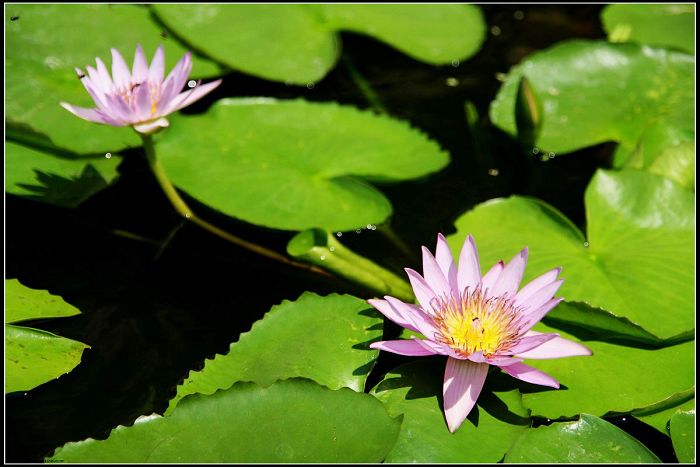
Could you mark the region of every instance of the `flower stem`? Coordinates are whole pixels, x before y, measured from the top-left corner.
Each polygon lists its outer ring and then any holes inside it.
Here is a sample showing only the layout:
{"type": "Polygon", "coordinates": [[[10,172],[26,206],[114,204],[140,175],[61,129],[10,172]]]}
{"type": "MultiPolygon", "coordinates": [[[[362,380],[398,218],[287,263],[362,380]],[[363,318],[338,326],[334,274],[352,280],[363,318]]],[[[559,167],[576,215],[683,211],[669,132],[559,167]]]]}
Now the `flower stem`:
{"type": "Polygon", "coordinates": [[[344,246],[332,235],[321,229],[309,229],[298,234],[290,241],[287,247],[287,252],[292,256],[301,260],[324,267],[354,283],[359,284],[381,296],[390,295],[405,301],[412,302],[414,298],[413,290],[409,284],[398,276],[366,258],[361,256],[344,246]]]}
{"type": "Polygon", "coordinates": [[[356,68],[350,59],[345,55],[342,56],[342,61],[349,73],[353,81],[373,109],[379,113],[388,114],[387,110],[384,106],[381,101],[368,82],[356,68]]]}
{"type": "Polygon", "coordinates": [[[328,272],[318,267],[300,262],[295,261],[281,254],[262,246],[240,238],[210,223],[194,214],[190,208],[181,197],[168,178],[162,166],[156,156],[152,138],[150,135],[141,135],[146,156],[149,165],[164,193],[177,212],[184,218],[201,227],[207,231],[221,238],[248,250],[279,262],[327,276],[331,276],[328,272]]]}

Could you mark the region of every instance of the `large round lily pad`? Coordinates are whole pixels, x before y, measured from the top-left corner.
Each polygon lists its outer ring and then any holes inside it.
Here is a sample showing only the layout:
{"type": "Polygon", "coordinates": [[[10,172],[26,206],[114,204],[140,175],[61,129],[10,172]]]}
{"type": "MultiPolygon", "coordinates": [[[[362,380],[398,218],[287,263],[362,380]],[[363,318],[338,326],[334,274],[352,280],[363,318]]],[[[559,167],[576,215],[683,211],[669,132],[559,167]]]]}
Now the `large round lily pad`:
{"type": "Polygon", "coordinates": [[[515,134],[515,101],[518,85],[522,76],[527,77],[543,108],[542,124],[537,145],[547,152],[566,153],[603,142],[616,141],[629,150],[634,148],[647,127],[659,122],[683,130],[694,132],[694,57],[685,53],[634,44],[614,44],[598,41],[575,40],[555,45],[551,48],[534,54],[510,70],[490,109],[490,116],[495,125],[509,133],[515,134]]]}
{"type": "Polygon", "coordinates": [[[448,155],[422,133],[401,121],[333,103],[311,103],[300,100],[284,101],[269,99],[224,99],[219,101],[204,115],[172,118],[172,127],[159,138],[156,149],[164,167],[174,184],[202,202],[224,213],[258,225],[280,229],[297,230],[318,227],[333,231],[354,229],[382,222],[393,212],[389,201],[367,181],[394,182],[420,177],[439,170],[448,163],[448,155]]]}
{"type": "Polygon", "coordinates": [[[370,35],[421,61],[438,65],[444,65],[467,58],[476,53],[485,37],[485,23],[478,7],[471,5],[337,5],[333,4],[319,5],[155,4],[151,7],[161,20],[181,37],[209,57],[231,68],[268,79],[304,85],[318,81],[334,66],[340,53],[339,31],[346,30],[370,35]]]}
{"type": "Polygon", "coordinates": [[[586,236],[558,211],[539,201],[518,196],[486,202],[463,215],[456,221],[457,233],[448,239],[453,252],[457,252],[470,232],[475,237],[484,271],[500,259],[508,260],[525,246],[529,246],[529,258],[524,280],[529,280],[555,267],[563,266],[562,276],[565,281],[558,294],[568,300],[584,302],[630,320],[661,339],[682,335],[691,335],[694,328],[694,205],[693,194],[669,180],[650,173],[629,170],[618,172],[599,170],[585,193],[587,220],[586,236]]]}
{"type": "Polygon", "coordinates": [[[250,331],[241,335],[238,341],[232,344],[228,353],[206,361],[202,371],[191,372],[182,385],[178,386],[175,398],[170,401],[170,413],[181,398],[192,393],[212,394],[219,389],[225,389],[238,381],[251,381],[267,386],[280,379],[295,377],[306,377],[333,389],[345,387],[362,392],[368,374],[374,364],[379,352],[369,348],[369,344],[381,338],[383,329],[382,320],[365,301],[348,295],[332,295],[321,297],[311,293],[306,293],[294,302],[286,301],[270,310],[263,319],[255,323],[250,331]]]}
{"type": "Polygon", "coordinates": [[[177,463],[295,463],[326,462],[376,463],[381,461],[394,444],[401,422],[390,417],[380,402],[368,395],[347,389],[334,391],[307,380],[285,380],[266,388],[250,383],[238,383],[230,389],[208,396],[197,395],[186,397],[171,417],[154,416],[142,419],[130,427],[117,427],[104,442],[91,439],[62,446],[49,460],[53,462],[128,463],[162,462],[177,463]]]}

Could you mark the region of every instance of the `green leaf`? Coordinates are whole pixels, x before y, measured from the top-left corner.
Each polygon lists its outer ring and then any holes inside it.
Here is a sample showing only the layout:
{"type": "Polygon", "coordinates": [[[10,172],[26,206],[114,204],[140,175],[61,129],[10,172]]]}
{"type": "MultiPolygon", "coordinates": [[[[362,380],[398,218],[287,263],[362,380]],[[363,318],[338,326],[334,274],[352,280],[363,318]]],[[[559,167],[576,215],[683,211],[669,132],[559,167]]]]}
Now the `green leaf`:
{"type": "Polygon", "coordinates": [[[69,372],[80,363],[82,351],[89,346],[82,343],[46,332],[24,327],[5,324],[5,392],[27,391],[69,372]]]}
{"type": "Polygon", "coordinates": [[[371,392],[384,403],[391,417],[403,414],[404,418],[396,445],[387,456],[386,462],[405,463],[493,463],[499,461],[512,443],[529,425],[529,412],[522,407],[520,393],[516,390],[495,392],[489,382],[498,375],[490,374],[474,408],[460,428],[453,435],[447,428],[442,409],[442,386],[445,360],[429,358],[402,365],[390,372],[371,392]]]}
{"type": "Polygon", "coordinates": [[[466,59],[477,52],[485,37],[485,23],[478,7],[467,5],[266,5],[213,4],[201,5],[154,4],[152,8],[158,17],[188,43],[209,57],[231,68],[266,79],[304,85],[321,80],[336,63],[340,52],[339,30],[347,30],[370,35],[421,61],[437,65],[443,65],[466,59]]]}
{"type": "Polygon", "coordinates": [[[690,141],[678,146],[670,148],[660,153],[649,168],[650,172],[669,178],[687,189],[694,190],[695,180],[695,141],[690,141]]]}
{"type": "Polygon", "coordinates": [[[630,41],[652,45],[673,47],[694,54],[695,46],[694,30],[695,20],[695,6],[690,4],[617,4],[605,6],[601,14],[603,26],[611,42],[625,42],[630,41]]]}
{"type": "Polygon", "coordinates": [[[656,175],[632,170],[617,172],[599,170],[590,183],[585,195],[588,231],[587,238],[559,212],[540,201],[516,196],[488,201],[461,216],[456,222],[457,233],[448,238],[453,253],[458,252],[468,233],[474,234],[484,272],[500,259],[508,260],[525,246],[529,246],[529,259],[523,283],[555,267],[563,266],[562,277],[567,279],[558,293],[568,300],[584,302],[593,307],[601,308],[629,321],[661,339],[689,336],[694,328],[694,205],[693,194],[669,180],[656,175]]]}
{"type": "Polygon", "coordinates": [[[271,80],[286,81],[297,84],[313,83],[321,79],[334,65],[339,55],[339,47],[336,38],[320,18],[313,14],[303,5],[169,4],[153,4],[152,9],[166,25],[195,48],[220,63],[237,70],[271,80]]]}
{"type": "Polygon", "coordinates": [[[319,4],[325,18],[335,30],[345,30],[368,35],[382,41],[416,59],[434,65],[442,65],[455,64],[472,56],[478,51],[486,37],[486,25],[480,8],[474,5],[440,4],[413,4],[409,5],[389,4],[319,4]]]}
{"type": "Polygon", "coordinates": [[[647,409],[642,409],[631,412],[631,415],[643,422],[655,428],[667,436],[671,435],[668,426],[671,418],[676,412],[680,411],[695,410],[694,387],[693,389],[672,395],[668,399],[672,401],[679,400],[685,401],[677,405],[663,405],[664,401],[656,408],[654,405],[647,409]]]}
{"type": "Polygon", "coordinates": [[[75,158],[64,158],[9,141],[5,142],[5,192],[65,207],[75,207],[90,197],[108,186],[118,175],[117,168],[119,161],[117,157],[75,158]]]}
{"type": "Polygon", "coordinates": [[[449,157],[437,144],[404,122],[332,103],[311,103],[300,100],[280,101],[269,99],[224,99],[217,102],[205,115],[172,118],[172,127],[157,140],[158,156],[174,184],[202,202],[224,213],[258,225],[280,229],[297,230],[318,227],[331,231],[354,229],[383,222],[392,212],[390,203],[379,191],[365,181],[395,182],[423,176],[441,169],[448,163],[449,157]]]}
{"type": "Polygon", "coordinates": [[[556,326],[565,326],[585,329],[592,332],[596,340],[615,341],[614,343],[640,343],[661,346],[667,345],[672,342],[661,339],[625,318],[621,318],[603,309],[591,307],[583,303],[577,302],[563,302],[548,313],[544,319],[546,323],[556,326]]]}
{"type": "Polygon", "coordinates": [[[535,464],[558,463],[660,463],[659,459],[640,442],[612,424],[594,416],[583,413],[578,421],[554,424],[527,430],[515,443],[504,459],[504,463],[528,463],[535,464]]]}
{"type": "Polygon", "coordinates": [[[31,319],[54,317],[66,317],[76,315],[80,313],[78,309],[67,303],[58,296],[50,294],[47,290],[32,289],[23,285],[16,279],[5,279],[5,322],[10,323],[31,319]]]}
{"type": "Polygon", "coordinates": [[[682,463],[695,463],[695,410],[685,412],[679,412],[672,416],[670,422],[670,430],[673,445],[678,461],[682,463]]]}
{"type": "Polygon", "coordinates": [[[612,44],[604,42],[576,40],[563,43],[532,55],[510,70],[490,109],[490,116],[495,125],[512,135],[516,133],[514,112],[516,93],[521,77],[526,76],[540,100],[544,111],[540,136],[536,144],[546,151],[566,153],[603,142],[616,141],[630,150],[635,147],[646,128],[658,122],[690,132],[694,132],[694,57],[688,54],[632,44],[612,44]]]}
{"type": "MultiPolygon", "coordinates": [[[[694,385],[693,371],[694,365],[694,341],[654,350],[636,348],[602,342],[589,341],[584,343],[594,354],[588,357],[575,357],[525,362],[550,375],[559,381],[562,386],[558,391],[521,382],[524,406],[532,410],[533,415],[552,419],[569,418],[579,413],[589,413],[599,416],[610,414],[627,414],[654,405],[659,409],[663,409],[662,400],[670,406],[678,404],[670,396],[687,390],[694,385]]],[[[533,330],[544,332],[556,332],[565,338],[574,339],[566,332],[539,323],[533,330]]]]}
{"type": "Polygon", "coordinates": [[[183,396],[195,393],[211,394],[220,389],[225,389],[238,381],[252,381],[267,387],[276,380],[294,377],[306,377],[333,389],[345,387],[362,392],[368,373],[373,367],[379,351],[369,349],[369,344],[382,338],[382,320],[365,301],[348,295],[331,295],[323,297],[310,293],[305,293],[295,302],[286,301],[270,310],[263,319],[255,323],[249,332],[241,334],[238,342],[231,344],[229,353],[206,361],[203,370],[191,373],[182,385],[178,386],[176,397],[169,402],[168,414],[183,396]]]}
{"type": "MultiPolygon", "coordinates": [[[[5,18],[6,44],[6,118],[8,122],[25,124],[49,137],[56,146],[78,153],[106,153],[140,145],[139,138],[130,128],[117,128],[88,122],[72,115],[58,104],[62,101],[84,107],[93,107],[93,102],[76,75],[75,68],[85,69],[86,65],[95,65],[95,58],[99,57],[107,64],[111,63],[110,48],[117,48],[130,64],[137,43],[141,43],[150,60],[158,45],[164,44],[167,71],[186,53],[184,48],[172,39],[161,37],[162,29],[151,20],[148,10],[142,6],[97,4],[93,5],[71,4],[12,4],[7,7],[5,18]],[[11,16],[19,16],[17,20],[11,21],[11,16]]],[[[198,58],[193,58],[193,74],[203,76],[217,74],[218,70],[211,62],[198,58]]]]}
{"type": "Polygon", "coordinates": [[[230,389],[208,396],[190,396],[183,400],[171,417],[154,416],[139,420],[131,427],[117,427],[104,442],[92,439],[64,445],[49,460],[56,462],[122,462],[133,463],[156,462],[197,463],[266,463],[281,462],[300,463],[323,462],[375,463],[381,461],[394,444],[400,425],[400,421],[391,419],[381,404],[371,396],[346,389],[334,391],[306,380],[286,380],[266,388],[250,383],[238,383],[230,389]]]}
{"type": "MultiPolygon", "coordinates": [[[[88,345],[43,331],[10,324],[5,324],[5,392],[26,391],[67,373],[80,363],[82,352],[88,345]]],[[[5,321],[11,323],[32,319],[56,317],[67,317],[79,314],[79,310],[47,291],[28,288],[15,279],[5,279],[5,321]]]]}

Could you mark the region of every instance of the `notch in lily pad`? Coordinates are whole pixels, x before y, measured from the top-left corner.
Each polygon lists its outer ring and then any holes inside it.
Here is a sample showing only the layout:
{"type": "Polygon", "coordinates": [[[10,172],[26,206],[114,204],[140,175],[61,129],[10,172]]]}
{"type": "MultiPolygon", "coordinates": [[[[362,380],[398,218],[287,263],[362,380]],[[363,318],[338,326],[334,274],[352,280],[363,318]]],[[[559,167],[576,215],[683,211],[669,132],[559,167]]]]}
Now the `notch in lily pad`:
{"type": "Polygon", "coordinates": [[[319,227],[302,231],[293,237],[287,245],[287,251],[289,255],[295,258],[321,267],[381,295],[390,295],[413,302],[414,296],[411,288],[406,281],[375,263],[355,253],[343,245],[331,234],[319,227]]]}
{"type": "Polygon", "coordinates": [[[541,129],[543,112],[541,104],[532,86],[527,78],[524,75],[520,80],[516,96],[515,107],[515,117],[517,137],[523,147],[529,150],[534,147],[539,135],[541,129]]]}

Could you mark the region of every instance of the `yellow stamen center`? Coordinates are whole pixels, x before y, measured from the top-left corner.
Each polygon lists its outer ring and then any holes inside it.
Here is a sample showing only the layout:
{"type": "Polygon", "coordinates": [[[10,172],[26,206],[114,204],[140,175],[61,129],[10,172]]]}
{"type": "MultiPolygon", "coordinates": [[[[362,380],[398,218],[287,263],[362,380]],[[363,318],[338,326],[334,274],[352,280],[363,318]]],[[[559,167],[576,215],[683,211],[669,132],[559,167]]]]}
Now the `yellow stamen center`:
{"type": "Polygon", "coordinates": [[[457,352],[465,357],[477,352],[482,352],[485,357],[506,352],[511,347],[519,340],[520,332],[519,320],[520,314],[512,304],[512,300],[503,297],[487,299],[482,291],[478,288],[470,293],[468,289],[458,297],[451,297],[447,299],[435,299],[432,305],[435,312],[434,321],[438,329],[437,340],[448,345],[457,352]]]}

